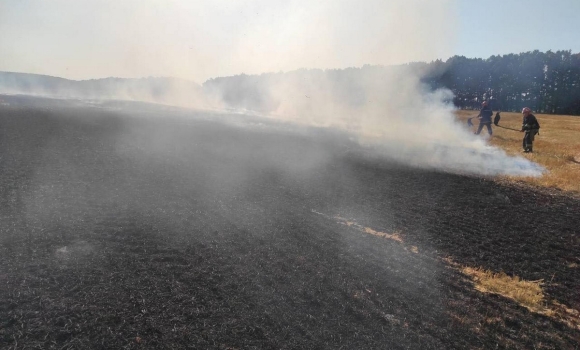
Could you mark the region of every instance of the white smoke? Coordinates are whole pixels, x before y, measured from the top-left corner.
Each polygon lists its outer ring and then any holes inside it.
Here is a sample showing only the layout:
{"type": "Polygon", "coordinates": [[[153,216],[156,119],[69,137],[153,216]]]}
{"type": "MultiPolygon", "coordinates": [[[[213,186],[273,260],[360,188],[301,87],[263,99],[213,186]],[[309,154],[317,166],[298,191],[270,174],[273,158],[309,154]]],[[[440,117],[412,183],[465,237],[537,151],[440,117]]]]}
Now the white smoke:
{"type": "MultiPolygon", "coordinates": [[[[169,76],[201,82],[207,78],[244,73],[257,74],[264,72],[291,71],[304,67],[320,69],[400,64],[412,61],[427,61],[451,56],[455,53],[454,40],[459,31],[458,0],[402,0],[384,1],[326,0],[314,2],[305,0],[203,1],[171,0],[163,3],[151,0],[90,0],[84,1],[57,0],[32,4],[15,1],[5,2],[0,13],[0,50],[3,54],[0,70],[35,73],[78,79],[112,76],[119,77],[169,76]]],[[[338,82],[327,74],[312,75],[286,74],[268,86],[267,94],[279,104],[272,116],[309,124],[343,128],[353,132],[364,142],[380,147],[386,156],[414,165],[481,174],[510,174],[539,175],[543,169],[521,158],[510,157],[470,134],[456,122],[447,100],[450,94],[444,91],[430,92],[423,87],[418,76],[404,69],[381,72],[364,68],[360,77],[352,77],[338,82]]],[[[135,88],[119,90],[113,98],[141,99],[197,107],[215,106],[213,100],[181,93],[185,83],[167,87],[169,94],[155,94],[135,88]]]]}
{"type": "Polygon", "coordinates": [[[421,83],[419,75],[407,66],[385,67],[368,67],[339,71],[298,71],[280,75],[269,86],[269,98],[277,102],[278,107],[269,117],[308,125],[337,128],[351,132],[361,143],[372,147],[386,158],[414,166],[454,172],[488,175],[540,176],[544,171],[542,167],[522,157],[510,157],[502,150],[488,145],[483,135],[474,135],[455,118],[451,91],[443,89],[432,91],[421,83]]]}

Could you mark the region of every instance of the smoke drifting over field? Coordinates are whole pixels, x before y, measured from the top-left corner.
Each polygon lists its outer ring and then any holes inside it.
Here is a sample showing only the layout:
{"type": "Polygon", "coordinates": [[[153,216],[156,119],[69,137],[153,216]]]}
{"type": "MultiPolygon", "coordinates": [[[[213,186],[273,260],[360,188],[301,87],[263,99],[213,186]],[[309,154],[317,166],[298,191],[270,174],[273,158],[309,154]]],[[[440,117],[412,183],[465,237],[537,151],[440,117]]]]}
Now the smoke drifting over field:
{"type": "Polygon", "coordinates": [[[261,112],[265,116],[286,121],[321,127],[332,127],[348,131],[363,144],[370,146],[387,158],[414,166],[448,171],[488,175],[506,174],[513,175],[538,176],[543,172],[542,168],[524,158],[507,156],[503,151],[487,145],[483,136],[475,136],[455,119],[451,102],[453,95],[449,90],[433,90],[421,83],[421,72],[413,70],[412,66],[396,66],[390,67],[366,66],[360,69],[332,70],[301,70],[288,73],[257,76],[240,76],[210,80],[204,84],[205,90],[215,96],[220,96],[225,106],[261,112]]]}
{"type": "Polygon", "coordinates": [[[430,2],[415,0],[382,1],[378,0],[357,1],[347,0],[313,2],[304,0],[189,1],[185,0],[156,1],[152,0],[87,0],[82,2],[67,0],[24,2],[16,0],[4,0],[0,5],[0,50],[3,54],[0,70],[51,75],[75,80],[108,77],[136,78],[148,76],[170,76],[201,82],[211,77],[295,70],[302,68],[338,68],[377,64],[389,65],[421,60],[430,60],[452,55],[452,40],[441,40],[455,37],[455,13],[457,5],[456,0],[441,0],[430,2]]]}
{"type": "MultiPolygon", "coordinates": [[[[234,108],[258,112],[265,116],[315,126],[334,127],[349,131],[363,143],[371,145],[387,158],[416,166],[480,174],[540,175],[541,169],[524,159],[509,157],[470,134],[453,119],[449,91],[429,91],[420,82],[420,73],[406,66],[367,66],[349,69],[321,70],[331,68],[360,67],[366,64],[392,65],[419,60],[431,60],[451,55],[455,33],[457,1],[325,1],[314,3],[299,0],[295,1],[201,2],[173,1],[162,4],[151,1],[89,1],[81,3],[60,0],[35,6],[9,4],[0,15],[0,29],[6,39],[0,42],[0,51],[5,52],[2,70],[49,74],[78,79],[101,76],[137,77],[154,75],[201,81],[208,78],[243,73],[254,74],[284,70],[288,73],[236,76],[209,80],[200,87],[184,80],[168,79],[132,79],[124,82],[108,79],[51,85],[40,88],[41,93],[65,97],[131,99],[198,108],[234,108]],[[42,43],[39,35],[28,27],[43,29],[42,43]],[[33,57],[43,57],[43,65],[32,62],[33,57]],[[318,70],[295,70],[304,67],[318,70]]],[[[20,85],[20,91],[35,92],[33,81],[32,86],[20,85]]]]}

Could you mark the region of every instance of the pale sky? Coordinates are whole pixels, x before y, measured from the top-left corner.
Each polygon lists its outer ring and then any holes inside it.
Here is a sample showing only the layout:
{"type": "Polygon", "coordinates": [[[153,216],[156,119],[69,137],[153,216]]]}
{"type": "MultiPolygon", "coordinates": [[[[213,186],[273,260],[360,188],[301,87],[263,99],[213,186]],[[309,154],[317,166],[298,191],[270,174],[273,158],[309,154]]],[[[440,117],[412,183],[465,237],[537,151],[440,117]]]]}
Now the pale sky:
{"type": "Polygon", "coordinates": [[[221,0],[0,0],[0,70],[44,74],[72,79],[117,77],[172,76],[193,80],[200,83],[211,77],[239,74],[286,71],[302,68],[336,68],[359,67],[365,64],[396,64],[414,61],[426,61],[458,55],[486,58],[495,54],[516,53],[538,49],[542,51],[564,49],[580,52],[580,0],[489,0],[484,2],[467,0],[256,0],[249,1],[221,0]]]}

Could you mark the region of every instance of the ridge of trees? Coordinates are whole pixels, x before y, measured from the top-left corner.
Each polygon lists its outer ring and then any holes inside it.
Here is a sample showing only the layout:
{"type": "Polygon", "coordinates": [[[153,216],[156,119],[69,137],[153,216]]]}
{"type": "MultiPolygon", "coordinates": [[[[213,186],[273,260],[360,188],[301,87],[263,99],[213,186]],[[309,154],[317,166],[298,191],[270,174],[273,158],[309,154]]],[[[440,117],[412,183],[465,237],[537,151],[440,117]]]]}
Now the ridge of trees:
{"type": "Polygon", "coordinates": [[[216,94],[231,107],[267,111],[275,109],[278,104],[277,97],[271,94],[271,89],[283,81],[297,82],[307,95],[314,85],[327,87],[335,91],[341,100],[364,101],[364,82],[370,77],[381,79],[409,69],[421,77],[422,82],[434,89],[447,88],[455,94],[453,102],[456,107],[463,109],[479,109],[483,100],[490,100],[493,110],[518,111],[525,105],[538,113],[580,115],[580,53],[574,54],[570,51],[542,52],[536,51],[492,57],[485,59],[454,56],[444,61],[416,62],[398,66],[376,66],[366,65],[360,68],[332,69],[327,70],[315,69],[304,69],[283,73],[265,73],[258,75],[241,74],[236,76],[212,78],[203,83],[204,91],[216,94]]]}
{"type": "Polygon", "coordinates": [[[301,69],[289,72],[265,73],[258,75],[239,75],[209,79],[200,86],[192,82],[171,78],[152,78],[132,79],[112,78],[78,81],[33,74],[0,72],[0,93],[18,93],[81,98],[123,98],[172,103],[177,101],[182,104],[191,100],[199,105],[209,96],[216,97],[230,107],[267,112],[275,111],[282,103],[303,103],[304,96],[319,95],[332,96],[343,104],[362,107],[369,99],[369,90],[383,91],[385,85],[397,83],[397,77],[406,77],[410,71],[419,76],[422,82],[432,89],[446,88],[454,93],[453,104],[460,109],[479,109],[483,99],[491,101],[492,110],[517,111],[526,106],[538,113],[580,115],[580,53],[573,53],[569,50],[541,52],[537,50],[523,53],[493,56],[486,59],[454,56],[445,61],[417,62],[396,66],[365,65],[359,68],[331,69],[301,69]]]}
{"type": "Polygon", "coordinates": [[[542,52],[536,51],[498,56],[492,56],[487,59],[471,59],[461,56],[454,56],[444,62],[440,60],[429,63],[423,80],[434,88],[444,87],[450,89],[455,94],[454,103],[458,108],[479,108],[480,102],[484,99],[490,100],[493,109],[500,109],[504,111],[519,111],[522,107],[526,106],[539,113],[580,115],[580,53],[574,54],[570,51],[542,52]]]}

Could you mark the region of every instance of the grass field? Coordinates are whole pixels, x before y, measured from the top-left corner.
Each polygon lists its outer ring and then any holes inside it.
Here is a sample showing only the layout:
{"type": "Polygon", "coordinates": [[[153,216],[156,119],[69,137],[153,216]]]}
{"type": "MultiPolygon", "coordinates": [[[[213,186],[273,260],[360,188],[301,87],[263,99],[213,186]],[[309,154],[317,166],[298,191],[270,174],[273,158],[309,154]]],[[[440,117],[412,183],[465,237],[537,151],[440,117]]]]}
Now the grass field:
{"type": "MultiPolygon", "coordinates": [[[[498,180],[516,183],[526,183],[537,186],[560,189],[569,192],[580,194],[580,117],[572,116],[535,114],[541,126],[540,134],[536,136],[534,144],[534,153],[530,154],[522,153],[522,145],[523,133],[519,132],[522,120],[522,115],[518,113],[511,113],[503,112],[499,125],[493,127],[494,136],[488,142],[503,149],[510,155],[520,155],[540,164],[549,171],[543,176],[538,178],[516,178],[506,177],[498,180]]],[[[467,122],[468,118],[477,115],[478,111],[467,111],[463,110],[456,113],[461,120],[467,122]]],[[[477,119],[472,119],[474,131],[477,126],[477,119]]],[[[487,137],[487,131],[484,127],[481,136],[487,137]]]]}
{"type": "MultiPolygon", "coordinates": [[[[8,103],[0,107],[0,349],[411,349],[577,349],[580,342],[580,237],[580,198],[567,192],[505,182],[492,178],[415,168],[392,162],[330,130],[286,127],[264,121],[260,129],[252,119],[198,112],[173,111],[142,103],[119,103],[95,107],[69,101],[20,96],[0,96],[8,103]]],[[[516,137],[506,142],[516,153],[519,142],[516,137]]],[[[536,158],[548,149],[538,141],[536,158]]],[[[557,130],[539,116],[544,130],[557,130]]],[[[508,127],[517,126],[516,115],[504,123],[508,127]]],[[[498,138],[510,136],[496,128],[498,138]]]]}

